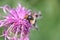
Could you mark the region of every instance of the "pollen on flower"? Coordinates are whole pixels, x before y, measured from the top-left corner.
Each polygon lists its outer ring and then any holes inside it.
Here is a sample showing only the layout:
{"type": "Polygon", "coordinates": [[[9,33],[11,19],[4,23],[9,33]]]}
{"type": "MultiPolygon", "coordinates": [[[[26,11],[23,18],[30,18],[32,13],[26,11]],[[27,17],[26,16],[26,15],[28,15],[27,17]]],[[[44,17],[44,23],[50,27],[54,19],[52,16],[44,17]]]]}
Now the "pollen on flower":
{"type": "Polygon", "coordinates": [[[0,27],[4,27],[5,28],[3,33],[4,34],[0,36],[3,36],[5,37],[5,40],[7,39],[10,40],[29,40],[29,36],[30,30],[32,27],[31,23],[26,19],[24,18],[26,14],[30,15],[31,13],[31,11],[26,9],[26,8],[22,6],[19,4],[18,4],[17,8],[11,8],[7,5],[3,6],[4,7],[0,7],[0,8],[4,9],[3,10],[5,14],[6,12],[7,16],[5,16],[3,20],[0,20],[0,27]]]}

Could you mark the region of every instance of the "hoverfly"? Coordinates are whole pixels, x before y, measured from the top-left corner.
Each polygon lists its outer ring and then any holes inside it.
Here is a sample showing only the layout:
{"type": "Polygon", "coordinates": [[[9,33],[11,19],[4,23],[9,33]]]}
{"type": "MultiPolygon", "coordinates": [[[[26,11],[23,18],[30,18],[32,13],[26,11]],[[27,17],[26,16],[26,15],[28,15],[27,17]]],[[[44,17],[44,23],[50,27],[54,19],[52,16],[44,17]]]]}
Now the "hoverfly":
{"type": "Polygon", "coordinates": [[[30,15],[26,14],[24,18],[28,20],[30,22],[34,29],[35,28],[37,30],[38,30],[37,23],[36,24],[37,20],[35,19],[39,19],[41,15],[41,13],[37,14],[36,13],[32,14],[28,14],[30,15]]]}

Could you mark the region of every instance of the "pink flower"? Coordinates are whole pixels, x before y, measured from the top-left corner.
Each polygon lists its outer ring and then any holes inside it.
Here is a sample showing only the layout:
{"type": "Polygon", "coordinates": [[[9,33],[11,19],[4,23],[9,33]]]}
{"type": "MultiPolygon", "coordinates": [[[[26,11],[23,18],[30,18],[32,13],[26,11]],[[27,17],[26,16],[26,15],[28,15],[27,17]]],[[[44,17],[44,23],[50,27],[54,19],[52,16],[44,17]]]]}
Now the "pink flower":
{"type": "Polygon", "coordinates": [[[25,19],[24,20],[24,16],[27,14],[30,14],[31,12],[32,11],[28,10],[24,7],[19,4],[18,5],[16,9],[15,8],[11,8],[7,5],[3,6],[4,7],[0,7],[1,8],[2,8],[5,13],[7,13],[7,14],[2,21],[1,19],[0,22],[0,27],[4,27],[5,28],[3,33],[4,34],[0,36],[3,36],[5,37],[5,40],[7,39],[10,40],[29,40],[29,36],[30,30],[32,26],[30,22],[29,24],[29,21],[25,19]]]}

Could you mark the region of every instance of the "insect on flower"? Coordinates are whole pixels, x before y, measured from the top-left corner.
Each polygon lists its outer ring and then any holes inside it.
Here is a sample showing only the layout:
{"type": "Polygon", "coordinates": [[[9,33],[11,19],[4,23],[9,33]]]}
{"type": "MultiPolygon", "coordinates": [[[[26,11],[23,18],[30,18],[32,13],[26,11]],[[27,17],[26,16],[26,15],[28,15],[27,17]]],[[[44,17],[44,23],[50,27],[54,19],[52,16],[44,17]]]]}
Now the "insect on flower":
{"type": "Polygon", "coordinates": [[[38,30],[36,22],[37,20],[36,21],[37,17],[39,19],[41,15],[41,13],[36,14],[36,13],[32,14],[28,14],[30,15],[26,14],[24,18],[28,20],[31,24],[32,26],[38,30]]]}
{"type": "Polygon", "coordinates": [[[35,11],[34,14],[29,10],[28,10],[24,7],[22,5],[18,4],[17,8],[11,8],[10,6],[6,5],[2,7],[0,7],[1,8],[3,9],[4,13],[8,14],[3,18],[5,19],[1,20],[0,21],[0,27],[4,27],[4,30],[3,35],[0,36],[3,36],[5,39],[6,40],[8,39],[9,40],[29,40],[29,35],[30,31],[32,28],[32,27],[36,28],[36,20],[40,15],[41,17],[41,14],[37,14],[35,11]]]}

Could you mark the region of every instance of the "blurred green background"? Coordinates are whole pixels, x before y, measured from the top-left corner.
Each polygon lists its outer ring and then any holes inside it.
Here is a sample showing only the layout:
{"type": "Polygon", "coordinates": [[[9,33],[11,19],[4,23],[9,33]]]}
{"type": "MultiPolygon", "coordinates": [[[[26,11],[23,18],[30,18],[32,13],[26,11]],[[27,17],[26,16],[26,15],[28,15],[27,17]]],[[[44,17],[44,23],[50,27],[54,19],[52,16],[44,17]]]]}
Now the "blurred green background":
{"type": "MultiPolygon", "coordinates": [[[[36,10],[37,11],[41,11],[42,15],[42,18],[37,21],[37,23],[39,30],[38,31],[36,30],[31,30],[30,36],[30,40],[60,40],[60,0],[0,0],[0,6],[2,6],[6,4],[10,5],[12,7],[16,7],[17,3],[19,2],[24,6],[29,9],[36,10]]],[[[3,15],[5,15],[2,10],[3,9],[0,9],[0,13],[3,15]]],[[[3,28],[0,28],[0,35],[1,33],[3,28]]],[[[5,39],[1,37],[0,40],[4,40],[5,39]]],[[[0,18],[1,20],[1,16],[0,18]]]]}

